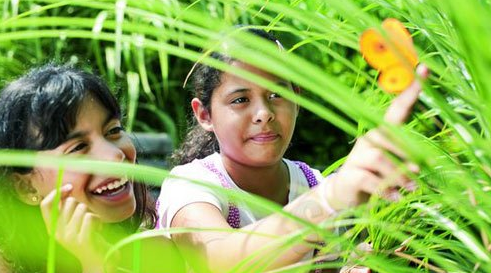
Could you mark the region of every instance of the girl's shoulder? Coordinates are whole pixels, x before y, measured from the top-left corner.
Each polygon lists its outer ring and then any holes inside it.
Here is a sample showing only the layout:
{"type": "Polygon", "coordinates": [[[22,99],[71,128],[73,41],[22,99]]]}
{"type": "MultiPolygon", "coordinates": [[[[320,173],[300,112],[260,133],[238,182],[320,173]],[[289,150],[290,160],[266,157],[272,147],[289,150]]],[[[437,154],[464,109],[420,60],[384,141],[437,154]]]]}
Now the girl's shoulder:
{"type": "Polygon", "coordinates": [[[316,184],[324,180],[324,178],[319,170],[310,166],[306,163],[301,161],[283,158],[283,160],[287,165],[290,173],[291,183],[293,184],[297,184],[300,186],[305,186],[309,187],[313,186],[312,183],[316,184]],[[314,177],[308,177],[312,175],[314,177]],[[314,181],[311,180],[316,180],[314,181]]]}
{"type": "Polygon", "coordinates": [[[199,159],[195,159],[190,162],[183,164],[174,166],[171,170],[171,173],[180,172],[184,170],[199,170],[204,169],[203,166],[203,162],[211,159],[214,158],[213,154],[203,158],[199,159]]]}
{"type": "Polygon", "coordinates": [[[180,177],[183,178],[195,180],[203,180],[213,182],[216,180],[215,174],[208,168],[206,167],[206,163],[212,163],[217,166],[220,166],[221,163],[219,154],[215,153],[213,154],[201,159],[196,159],[191,162],[173,167],[170,172],[171,178],[167,178],[167,180],[173,180],[180,177]]]}
{"type": "Polygon", "coordinates": [[[314,167],[313,167],[306,163],[302,161],[297,160],[293,160],[285,158],[283,158],[283,160],[291,170],[291,168],[297,169],[301,171],[303,167],[302,166],[302,165],[309,168],[311,170],[315,173],[320,173],[320,171],[314,167]]]}

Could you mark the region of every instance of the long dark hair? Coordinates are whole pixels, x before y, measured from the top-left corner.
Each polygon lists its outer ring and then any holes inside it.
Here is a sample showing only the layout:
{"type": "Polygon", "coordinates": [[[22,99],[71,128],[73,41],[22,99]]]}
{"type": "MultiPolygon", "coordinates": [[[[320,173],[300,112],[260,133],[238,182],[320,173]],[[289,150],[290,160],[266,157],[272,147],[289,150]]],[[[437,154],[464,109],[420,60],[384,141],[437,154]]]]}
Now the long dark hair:
{"type": "MultiPolygon", "coordinates": [[[[69,65],[49,64],[33,69],[25,75],[9,84],[0,93],[0,149],[16,149],[40,151],[54,149],[65,141],[68,134],[76,124],[77,114],[84,98],[90,96],[99,101],[109,112],[112,117],[121,119],[121,112],[118,102],[102,79],[95,75],[69,65]]],[[[18,199],[14,189],[14,181],[10,178],[13,173],[29,173],[33,168],[18,168],[0,167],[1,173],[0,200],[1,227],[0,242],[4,258],[11,261],[15,270],[29,272],[43,272],[46,267],[46,252],[47,233],[43,224],[39,230],[26,231],[25,220],[15,213],[19,210],[23,216],[34,222],[43,223],[39,207],[24,204],[18,199]],[[30,254],[25,254],[26,250],[21,248],[24,243],[26,249],[33,248],[37,250],[30,254]],[[41,242],[38,246],[34,246],[36,242],[41,242]],[[35,242],[26,239],[34,238],[35,242]],[[16,232],[22,230],[27,232],[16,232]]],[[[120,224],[127,230],[133,232],[142,224],[149,228],[154,227],[156,222],[156,214],[153,201],[144,183],[134,183],[134,190],[137,206],[133,216],[120,224]]]]}
{"type": "MultiPolygon", "coordinates": [[[[193,116],[191,123],[190,129],[187,133],[180,147],[174,151],[170,158],[171,165],[179,165],[188,163],[195,159],[200,159],[219,151],[219,147],[218,142],[213,132],[208,132],[201,127],[193,116]]],[[[211,99],[214,90],[220,86],[221,82],[222,71],[202,63],[197,63],[192,72],[192,80],[193,96],[199,99],[207,111],[211,114],[211,99]]],[[[245,31],[275,43],[279,43],[276,37],[270,33],[258,28],[250,28],[246,27],[245,31]]],[[[218,52],[212,52],[210,57],[230,64],[235,59],[218,52]]]]}

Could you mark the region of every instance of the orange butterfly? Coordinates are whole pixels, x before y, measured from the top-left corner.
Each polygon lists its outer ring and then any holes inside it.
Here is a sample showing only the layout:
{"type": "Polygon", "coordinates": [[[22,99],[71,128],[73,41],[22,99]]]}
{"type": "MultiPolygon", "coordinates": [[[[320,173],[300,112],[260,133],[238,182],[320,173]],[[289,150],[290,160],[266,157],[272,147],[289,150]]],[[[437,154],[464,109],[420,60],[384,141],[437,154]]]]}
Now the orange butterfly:
{"type": "Polygon", "coordinates": [[[414,69],[418,62],[418,57],[414,48],[412,39],[410,34],[401,22],[396,19],[388,18],[382,22],[382,29],[386,32],[386,37],[378,31],[374,29],[369,29],[363,32],[360,39],[360,48],[364,58],[372,67],[380,71],[380,75],[378,81],[379,85],[386,91],[390,93],[399,93],[406,89],[414,81],[414,69]]]}

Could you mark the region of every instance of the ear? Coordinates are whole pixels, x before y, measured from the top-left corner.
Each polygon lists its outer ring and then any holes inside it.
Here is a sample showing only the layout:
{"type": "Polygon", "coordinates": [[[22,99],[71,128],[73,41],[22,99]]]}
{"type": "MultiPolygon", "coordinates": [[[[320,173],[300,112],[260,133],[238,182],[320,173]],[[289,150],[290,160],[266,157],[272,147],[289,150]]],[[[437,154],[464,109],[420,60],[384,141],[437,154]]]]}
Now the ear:
{"type": "Polygon", "coordinates": [[[19,199],[26,204],[35,206],[39,205],[41,200],[41,196],[33,186],[31,181],[32,177],[32,173],[26,174],[22,174],[14,173],[12,176],[15,190],[17,194],[19,199]]]}
{"type": "Polygon", "coordinates": [[[205,108],[201,101],[197,98],[193,98],[192,102],[191,100],[191,105],[195,116],[198,122],[204,130],[209,131],[213,131],[213,124],[211,118],[210,112],[205,108]]]}

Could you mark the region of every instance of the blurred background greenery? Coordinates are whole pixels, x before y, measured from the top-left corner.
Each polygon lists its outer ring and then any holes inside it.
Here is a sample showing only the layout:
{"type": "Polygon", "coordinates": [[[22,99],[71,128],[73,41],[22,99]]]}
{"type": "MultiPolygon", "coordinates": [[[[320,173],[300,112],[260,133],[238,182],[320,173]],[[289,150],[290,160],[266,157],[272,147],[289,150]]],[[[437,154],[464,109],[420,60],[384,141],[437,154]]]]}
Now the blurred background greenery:
{"type": "MultiPolygon", "coordinates": [[[[242,40],[234,57],[252,62],[289,79],[304,89],[302,98],[294,98],[302,107],[295,136],[287,157],[302,160],[321,169],[330,166],[347,153],[354,139],[369,129],[382,124],[382,113],[392,97],[378,89],[375,79],[377,72],[369,68],[359,52],[358,41],[361,32],[370,27],[378,27],[383,19],[393,17],[403,22],[412,34],[420,60],[430,67],[432,75],[425,85],[415,112],[407,126],[390,130],[394,137],[412,160],[420,165],[422,171],[415,179],[421,188],[400,202],[390,203],[375,199],[368,206],[370,210],[355,210],[341,216],[357,216],[356,220],[326,224],[350,227],[341,239],[349,242],[358,240],[360,233],[375,246],[373,255],[363,254],[359,262],[379,272],[491,272],[491,203],[489,196],[491,177],[491,80],[488,74],[491,70],[491,3],[487,0],[344,0],[252,0],[248,1],[222,0],[185,1],[167,0],[67,0],[63,1],[3,0],[0,30],[0,87],[33,66],[54,60],[79,64],[102,75],[111,85],[125,107],[127,130],[135,132],[166,132],[177,146],[185,133],[189,116],[190,87],[183,88],[183,82],[194,63],[202,58],[201,49],[210,49],[238,24],[259,26],[273,32],[292,54],[283,55],[260,44],[248,44],[242,40]]],[[[326,233],[333,243],[342,243],[326,233]]],[[[8,163],[8,154],[2,154],[4,162],[8,163]]]]}
{"type": "MultiPolygon", "coordinates": [[[[199,51],[199,45],[189,44],[183,39],[167,37],[166,31],[181,31],[171,23],[173,10],[166,11],[168,6],[187,7],[192,1],[4,1],[3,3],[3,21],[0,35],[0,87],[31,67],[51,61],[77,63],[103,76],[118,95],[126,109],[128,130],[142,132],[167,132],[171,137],[175,146],[179,144],[186,131],[191,116],[190,101],[191,97],[190,86],[183,87],[184,81],[194,61],[170,54],[166,50],[148,46],[143,39],[170,44],[174,46],[199,51]],[[113,36],[99,38],[101,32],[113,36]],[[118,19],[118,11],[122,17],[118,19]]],[[[309,111],[302,111],[291,147],[288,152],[287,157],[300,159],[320,168],[324,168],[345,155],[349,149],[352,138],[328,122],[323,121],[309,111]]],[[[295,53],[318,65],[327,72],[335,76],[352,88],[352,92],[359,92],[367,88],[367,80],[345,65],[341,59],[325,54],[312,54],[325,38],[319,37],[306,40],[308,35],[294,35],[282,25],[290,25],[300,27],[296,32],[308,30],[308,26],[294,19],[277,17],[277,24],[271,26],[273,32],[287,48],[294,48],[295,53]]],[[[191,6],[215,20],[224,20],[227,25],[247,24],[267,26],[276,15],[267,9],[260,12],[260,5],[228,1],[197,1],[191,6]]],[[[355,49],[333,43],[328,49],[351,62],[362,70],[367,66],[355,49]]],[[[326,10],[328,5],[320,3],[298,3],[293,5],[307,6],[326,10]]],[[[339,16],[333,13],[329,16],[335,18],[339,16]]]]}

